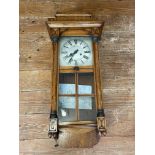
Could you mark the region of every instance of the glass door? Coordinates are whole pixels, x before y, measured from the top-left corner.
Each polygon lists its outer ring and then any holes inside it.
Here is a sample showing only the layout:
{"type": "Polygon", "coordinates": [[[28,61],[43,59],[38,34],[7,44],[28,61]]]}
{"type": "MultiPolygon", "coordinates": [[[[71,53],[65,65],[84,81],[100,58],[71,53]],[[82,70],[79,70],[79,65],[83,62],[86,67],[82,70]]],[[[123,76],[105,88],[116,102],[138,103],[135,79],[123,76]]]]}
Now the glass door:
{"type": "Polygon", "coordinates": [[[58,114],[60,122],[85,121],[96,121],[96,105],[95,101],[94,84],[94,77],[93,72],[83,73],[77,72],[73,72],[75,73],[60,73],[59,76],[59,97],[58,110],[58,114]]]}

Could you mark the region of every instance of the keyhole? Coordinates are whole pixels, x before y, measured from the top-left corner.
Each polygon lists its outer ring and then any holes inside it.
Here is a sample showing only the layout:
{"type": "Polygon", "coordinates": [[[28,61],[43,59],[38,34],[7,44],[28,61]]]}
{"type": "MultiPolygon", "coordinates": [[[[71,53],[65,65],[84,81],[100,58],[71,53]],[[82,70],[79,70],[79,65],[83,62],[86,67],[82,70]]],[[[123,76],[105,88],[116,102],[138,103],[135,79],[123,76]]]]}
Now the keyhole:
{"type": "Polygon", "coordinates": [[[79,71],[79,67],[77,66],[76,65],[73,69],[77,71],[79,71]]]}

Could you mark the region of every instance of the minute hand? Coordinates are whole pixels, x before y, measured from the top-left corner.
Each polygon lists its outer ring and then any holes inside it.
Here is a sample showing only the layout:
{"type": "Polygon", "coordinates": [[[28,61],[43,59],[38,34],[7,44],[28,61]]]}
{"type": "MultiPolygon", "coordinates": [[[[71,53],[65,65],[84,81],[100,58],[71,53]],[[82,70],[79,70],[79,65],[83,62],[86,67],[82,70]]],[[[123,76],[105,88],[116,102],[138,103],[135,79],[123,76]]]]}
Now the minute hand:
{"type": "Polygon", "coordinates": [[[76,50],[72,53],[70,53],[70,54],[65,56],[65,58],[73,57],[78,51],[78,49],[76,50]]]}
{"type": "Polygon", "coordinates": [[[78,51],[78,49],[76,50],[72,53],[70,55],[73,57],[78,51]]]}

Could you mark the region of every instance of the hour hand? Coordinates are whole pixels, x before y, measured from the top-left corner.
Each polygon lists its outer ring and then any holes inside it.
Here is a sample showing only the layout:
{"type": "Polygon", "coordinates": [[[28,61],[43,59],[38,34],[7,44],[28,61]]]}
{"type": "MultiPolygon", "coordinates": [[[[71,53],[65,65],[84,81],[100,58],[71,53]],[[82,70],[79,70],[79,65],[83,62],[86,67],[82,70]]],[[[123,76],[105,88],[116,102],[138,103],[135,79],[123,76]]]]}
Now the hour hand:
{"type": "Polygon", "coordinates": [[[74,56],[78,51],[78,49],[74,51],[73,54],[74,56]]]}
{"type": "Polygon", "coordinates": [[[68,62],[70,65],[72,61],[73,61],[72,56],[68,62]]]}

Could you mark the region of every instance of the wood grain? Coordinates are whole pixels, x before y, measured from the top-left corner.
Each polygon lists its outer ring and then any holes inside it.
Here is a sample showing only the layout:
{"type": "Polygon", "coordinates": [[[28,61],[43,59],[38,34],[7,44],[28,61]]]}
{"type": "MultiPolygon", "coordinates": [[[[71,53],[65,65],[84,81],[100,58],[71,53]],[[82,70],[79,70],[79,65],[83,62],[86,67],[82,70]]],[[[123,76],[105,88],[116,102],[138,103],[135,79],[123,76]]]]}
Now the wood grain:
{"type": "Polygon", "coordinates": [[[47,70],[42,70],[44,71],[35,70],[37,71],[21,71],[20,74],[20,89],[21,91],[26,90],[24,91],[35,90],[46,90],[50,88],[51,86],[51,71],[47,70]]]}
{"type": "MultiPolygon", "coordinates": [[[[100,14],[100,15],[96,17],[100,20],[101,20],[105,21],[104,30],[106,32],[127,32],[134,32],[134,17],[132,16],[122,15],[118,14],[114,15],[108,15],[100,14]]],[[[47,30],[45,26],[45,21],[47,21],[47,17],[31,16],[20,16],[20,34],[33,33],[43,33],[47,32],[47,30]]]]}
{"type": "MultiPolygon", "coordinates": [[[[50,108],[48,104],[46,105],[25,106],[21,105],[25,112],[23,113],[22,109],[21,111],[22,113],[20,117],[20,138],[21,140],[43,138],[48,138],[47,134],[48,128],[49,117],[49,113],[48,113],[50,108]],[[26,113],[26,109],[28,110],[26,113]],[[41,110],[41,111],[38,110],[42,109],[41,110]]],[[[134,134],[134,106],[127,106],[123,105],[125,106],[118,106],[116,107],[114,106],[109,109],[105,109],[105,113],[107,117],[107,127],[108,131],[107,136],[124,136],[128,135],[129,136],[133,136],[134,134]]]]}
{"type": "MultiPolygon", "coordinates": [[[[52,87],[50,86],[51,80],[51,74],[50,76],[51,71],[49,70],[36,70],[34,71],[21,71],[20,74],[20,90],[22,91],[39,90],[47,90],[52,87]]],[[[129,77],[129,76],[122,79],[120,78],[119,80],[119,75],[121,74],[116,74],[119,72],[114,72],[114,70],[112,70],[117,78],[113,79],[109,79],[105,78],[104,81],[104,88],[123,88],[133,88],[134,86],[134,79],[129,77]],[[121,82],[121,86],[120,84],[121,82]]],[[[115,70],[118,71],[120,70],[115,70]]],[[[129,75],[128,73],[127,75],[129,75]]]]}
{"type": "Polygon", "coordinates": [[[31,91],[33,90],[29,91],[20,91],[20,95],[19,100],[20,98],[20,103],[29,104],[30,102],[30,105],[32,101],[34,103],[38,103],[42,102],[43,103],[41,104],[50,102],[50,89],[46,89],[48,90],[41,90],[35,91],[37,90],[31,91]]]}
{"type": "Polygon", "coordinates": [[[99,144],[93,147],[94,148],[84,149],[74,148],[68,149],[58,148],[54,148],[54,146],[52,146],[53,141],[50,139],[37,139],[21,141],[20,143],[20,147],[22,151],[23,152],[30,153],[34,153],[38,155],[51,155],[49,154],[56,155],[72,155],[76,153],[78,155],[82,154],[97,155],[104,155],[102,154],[114,155],[117,151],[117,154],[123,152],[127,155],[134,155],[134,137],[103,137],[102,139],[101,137],[99,144]]]}
{"type": "Polygon", "coordinates": [[[36,1],[20,0],[20,95],[20,122],[22,126],[20,126],[20,155],[71,155],[75,154],[79,155],[83,155],[87,154],[92,155],[100,155],[104,154],[111,155],[121,154],[126,155],[134,155],[134,71],[135,73],[134,64],[134,53],[135,49],[134,44],[134,21],[134,0],[125,0],[121,1],[117,0],[98,0],[94,2],[74,0],[75,1],[70,0],[64,3],[62,0],[38,0],[36,1]],[[80,9],[80,13],[85,12],[94,13],[97,19],[105,21],[104,31],[102,35],[102,40],[99,45],[99,49],[101,57],[101,64],[102,78],[104,81],[103,98],[106,108],[106,115],[108,119],[108,137],[102,137],[97,145],[90,149],[69,149],[55,148],[52,140],[47,138],[47,128],[49,107],[50,100],[50,69],[51,65],[50,60],[52,47],[46,28],[44,24],[48,17],[53,16],[56,12],[73,13],[79,12],[80,9]]]}
{"type": "Polygon", "coordinates": [[[96,14],[113,14],[115,13],[133,15],[134,13],[134,1],[119,1],[113,0],[110,2],[108,1],[96,0],[95,3],[88,0],[82,1],[79,2],[78,0],[72,1],[68,1],[67,3],[63,3],[63,5],[62,6],[62,1],[41,1],[43,0],[35,1],[29,1],[24,0],[20,1],[20,15],[25,16],[32,16],[49,17],[54,16],[56,12],[75,13],[79,12],[80,9],[80,13],[92,12],[96,14]]]}

